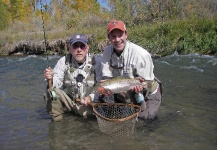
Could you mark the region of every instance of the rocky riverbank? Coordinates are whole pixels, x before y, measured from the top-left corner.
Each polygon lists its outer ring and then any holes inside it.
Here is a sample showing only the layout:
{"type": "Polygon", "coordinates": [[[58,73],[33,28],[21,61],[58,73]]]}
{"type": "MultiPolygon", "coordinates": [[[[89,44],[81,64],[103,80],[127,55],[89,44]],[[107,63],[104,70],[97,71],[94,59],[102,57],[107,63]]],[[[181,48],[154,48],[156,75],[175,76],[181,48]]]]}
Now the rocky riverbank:
{"type": "MultiPolygon", "coordinates": [[[[0,45],[0,54],[1,56],[16,55],[42,55],[46,54],[46,50],[49,55],[60,55],[64,54],[68,51],[68,47],[69,39],[70,38],[66,39],[50,40],[45,42],[45,40],[39,41],[22,41],[15,43],[4,43],[0,45]],[[46,44],[46,48],[45,46],[46,44]]],[[[94,48],[95,51],[102,52],[105,47],[109,44],[108,40],[106,40],[102,41],[97,44],[96,38],[92,35],[87,35],[91,48],[95,47],[94,48]]]]}
{"type": "MultiPolygon", "coordinates": [[[[19,56],[26,55],[43,55],[49,53],[47,54],[51,55],[63,55],[67,53],[68,49],[68,47],[69,39],[58,39],[60,40],[46,41],[46,49],[45,46],[45,41],[22,41],[17,43],[11,44],[5,44],[0,50],[0,55],[3,56],[8,56],[21,55],[19,56]]],[[[90,36],[88,38],[89,43],[91,43],[96,46],[93,48],[99,52],[102,52],[104,48],[108,45],[109,45],[109,41],[107,40],[100,42],[97,44],[93,44],[95,43],[94,37],[90,36]]],[[[157,58],[161,57],[161,56],[156,54],[152,54],[152,57],[157,58]]]]}

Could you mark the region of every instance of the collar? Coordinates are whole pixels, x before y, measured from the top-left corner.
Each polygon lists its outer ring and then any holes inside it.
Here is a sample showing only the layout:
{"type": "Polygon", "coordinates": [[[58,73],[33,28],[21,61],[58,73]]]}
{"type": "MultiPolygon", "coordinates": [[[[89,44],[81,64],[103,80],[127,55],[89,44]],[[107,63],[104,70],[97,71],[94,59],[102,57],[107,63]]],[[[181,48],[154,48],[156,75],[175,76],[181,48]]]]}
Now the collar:
{"type": "Polygon", "coordinates": [[[82,68],[86,65],[87,59],[88,58],[86,54],[85,59],[85,60],[82,64],[77,62],[73,57],[72,55],[72,61],[71,65],[75,68],[81,69],[82,68]]]}
{"type": "Polygon", "coordinates": [[[121,54],[118,54],[112,45],[112,53],[115,53],[117,57],[124,57],[126,54],[128,50],[129,46],[129,42],[130,41],[126,40],[125,46],[121,54]]]}

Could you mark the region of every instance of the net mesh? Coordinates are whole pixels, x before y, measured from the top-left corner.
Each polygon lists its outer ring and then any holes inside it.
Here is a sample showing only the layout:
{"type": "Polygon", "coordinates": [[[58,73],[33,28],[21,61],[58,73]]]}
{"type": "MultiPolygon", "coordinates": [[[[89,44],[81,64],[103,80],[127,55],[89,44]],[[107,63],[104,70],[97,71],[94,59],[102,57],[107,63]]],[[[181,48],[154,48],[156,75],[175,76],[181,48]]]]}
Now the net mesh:
{"type": "Polygon", "coordinates": [[[95,103],[97,104],[93,105],[93,111],[95,112],[100,130],[102,132],[110,136],[115,137],[123,137],[132,136],[134,132],[135,122],[136,124],[138,113],[141,111],[140,106],[131,104],[115,103],[110,104],[108,103],[95,103]]]}

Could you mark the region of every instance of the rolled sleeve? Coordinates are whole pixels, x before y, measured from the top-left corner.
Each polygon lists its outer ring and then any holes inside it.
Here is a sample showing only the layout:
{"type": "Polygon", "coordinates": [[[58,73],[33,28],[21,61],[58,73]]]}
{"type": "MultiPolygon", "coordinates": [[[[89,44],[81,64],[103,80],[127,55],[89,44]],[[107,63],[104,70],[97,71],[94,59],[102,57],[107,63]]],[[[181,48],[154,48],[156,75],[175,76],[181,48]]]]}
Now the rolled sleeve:
{"type": "Polygon", "coordinates": [[[64,74],[66,66],[65,63],[65,56],[63,57],[58,61],[53,70],[54,71],[53,82],[53,88],[62,88],[63,84],[64,74]]]}
{"type": "Polygon", "coordinates": [[[137,57],[140,58],[136,60],[139,62],[136,63],[137,67],[136,66],[137,70],[137,75],[145,79],[146,80],[152,80],[154,79],[154,75],[153,73],[154,67],[151,57],[148,53],[144,53],[143,51],[143,54],[137,57]]]}
{"type": "Polygon", "coordinates": [[[106,76],[107,77],[112,77],[113,76],[112,73],[112,68],[110,66],[109,61],[110,63],[110,58],[112,51],[112,47],[110,46],[108,46],[104,51],[103,53],[101,65],[102,67],[102,77],[106,76]]]}

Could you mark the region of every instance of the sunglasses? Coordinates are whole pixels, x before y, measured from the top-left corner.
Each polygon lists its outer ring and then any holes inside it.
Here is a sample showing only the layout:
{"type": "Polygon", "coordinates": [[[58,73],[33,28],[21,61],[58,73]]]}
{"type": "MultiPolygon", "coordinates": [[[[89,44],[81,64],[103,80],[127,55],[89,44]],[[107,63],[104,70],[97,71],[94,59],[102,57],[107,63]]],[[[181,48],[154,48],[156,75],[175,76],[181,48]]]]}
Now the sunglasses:
{"type": "Polygon", "coordinates": [[[85,44],[81,43],[76,43],[72,45],[72,47],[75,51],[76,50],[79,48],[84,51],[85,51],[87,47],[86,46],[85,44]]]}

